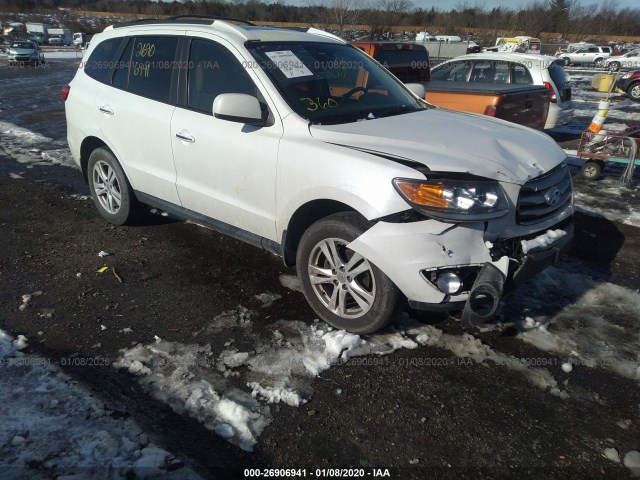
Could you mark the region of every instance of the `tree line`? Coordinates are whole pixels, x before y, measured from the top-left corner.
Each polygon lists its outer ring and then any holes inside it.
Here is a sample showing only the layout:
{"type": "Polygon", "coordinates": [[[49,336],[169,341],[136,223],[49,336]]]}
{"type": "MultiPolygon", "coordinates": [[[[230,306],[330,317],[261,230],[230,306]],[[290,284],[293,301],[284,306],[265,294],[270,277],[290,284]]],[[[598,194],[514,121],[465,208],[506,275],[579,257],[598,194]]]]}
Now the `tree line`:
{"type": "Polygon", "coordinates": [[[640,8],[618,8],[616,0],[604,0],[598,3],[583,5],[576,0],[531,0],[528,4],[515,8],[499,8],[486,9],[479,3],[473,4],[462,2],[450,10],[415,8],[409,0],[310,0],[306,6],[285,5],[281,0],[268,3],[258,0],[211,0],[160,2],[148,0],[0,0],[0,11],[9,12],[40,13],[44,11],[64,8],[115,13],[138,14],[150,17],[159,17],[186,14],[226,16],[264,22],[297,22],[318,25],[331,24],[348,37],[347,25],[365,25],[371,37],[380,38],[393,27],[404,26],[422,26],[434,34],[464,34],[474,29],[493,30],[496,35],[516,31],[539,37],[544,32],[556,32],[560,37],[598,35],[623,36],[640,36],[640,8]],[[430,26],[437,26],[438,32],[430,30],[430,26]]]}

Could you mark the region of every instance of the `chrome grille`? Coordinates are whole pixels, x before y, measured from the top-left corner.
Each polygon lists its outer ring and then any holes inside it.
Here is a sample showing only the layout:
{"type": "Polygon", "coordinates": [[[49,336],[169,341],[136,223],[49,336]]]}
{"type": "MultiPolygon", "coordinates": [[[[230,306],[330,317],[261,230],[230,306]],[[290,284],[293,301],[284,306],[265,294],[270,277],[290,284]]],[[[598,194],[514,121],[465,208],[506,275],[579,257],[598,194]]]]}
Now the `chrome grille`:
{"type": "Polygon", "coordinates": [[[516,219],[518,224],[525,225],[530,225],[543,222],[553,217],[559,212],[563,210],[570,204],[572,196],[572,184],[570,171],[566,164],[562,164],[548,173],[529,181],[521,188],[518,202],[516,219]]]}

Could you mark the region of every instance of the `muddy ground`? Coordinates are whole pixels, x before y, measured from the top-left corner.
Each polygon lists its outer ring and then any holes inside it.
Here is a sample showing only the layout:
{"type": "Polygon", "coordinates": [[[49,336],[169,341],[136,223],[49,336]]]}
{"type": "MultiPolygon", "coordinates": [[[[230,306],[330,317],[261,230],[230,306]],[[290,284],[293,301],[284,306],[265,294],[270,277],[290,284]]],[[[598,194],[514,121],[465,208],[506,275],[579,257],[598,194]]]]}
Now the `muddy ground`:
{"type": "MultiPolygon", "coordinates": [[[[571,376],[572,388],[587,393],[565,401],[536,388],[518,373],[499,366],[461,362],[448,351],[423,347],[413,350],[400,350],[369,365],[351,362],[331,368],[315,381],[313,399],[302,407],[274,406],[272,424],[264,431],[253,454],[230,445],[192,419],[178,415],[143,392],[134,377],[110,367],[63,367],[113,407],[113,416],[133,417],[152,433],[157,442],[194,464],[199,473],[211,478],[238,478],[242,468],[251,466],[304,468],[365,467],[389,468],[394,478],[500,478],[517,476],[535,478],[626,478],[629,470],[602,457],[611,438],[622,451],[637,448],[637,430],[616,427],[615,418],[638,418],[640,391],[637,384],[596,368],[575,369],[571,376]],[[447,358],[447,366],[406,367],[404,358],[447,358]]],[[[168,340],[194,344],[194,332],[201,331],[214,316],[242,305],[253,311],[254,332],[280,318],[313,322],[314,316],[299,293],[282,287],[277,277],[292,273],[275,256],[197,226],[152,214],[146,226],[116,227],[106,224],[97,214],[91,201],[77,196],[87,194],[78,171],[69,168],[38,166],[29,169],[5,157],[0,160],[0,282],[0,323],[3,329],[29,337],[31,349],[58,363],[73,356],[116,360],[120,350],[138,342],[151,343],[156,335],[168,340]],[[283,298],[264,309],[254,296],[269,290],[283,298]],[[41,290],[24,311],[19,310],[22,295],[41,290]],[[111,265],[123,283],[112,272],[96,273],[98,267],[111,265]],[[97,257],[100,250],[112,253],[108,258],[97,257]],[[19,174],[23,179],[10,178],[9,173],[19,174]]],[[[636,228],[577,214],[576,240],[569,255],[614,282],[633,288],[639,288],[640,247],[636,228]]],[[[504,333],[481,333],[482,341],[501,351],[521,357],[552,357],[504,333]]],[[[463,333],[456,319],[422,314],[421,319],[453,334],[463,333]]],[[[219,351],[226,337],[197,338],[219,351]]],[[[559,382],[567,377],[557,361],[550,369],[559,382]]],[[[237,342],[242,345],[241,331],[236,334],[237,342]]]]}

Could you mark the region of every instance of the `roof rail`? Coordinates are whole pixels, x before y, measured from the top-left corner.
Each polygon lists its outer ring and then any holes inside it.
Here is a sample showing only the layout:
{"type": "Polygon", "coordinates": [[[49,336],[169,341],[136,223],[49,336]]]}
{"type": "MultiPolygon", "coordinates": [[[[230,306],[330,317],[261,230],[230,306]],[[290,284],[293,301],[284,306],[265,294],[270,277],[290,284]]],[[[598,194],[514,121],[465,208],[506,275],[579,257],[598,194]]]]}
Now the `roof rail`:
{"type": "Polygon", "coordinates": [[[342,43],[348,43],[347,41],[340,37],[324,30],[313,27],[298,27],[292,26],[294,27],[276,27],[281,29],[297,31],[314,35],[316,35],[332,39],[338,41],[342,43]]]}
{"type": "Polygon", "coordinates": [[[247,26],[255,26],[254,24],[246,20],[229,17],[196,15],[188,14],[190,15],[181,15],[160,19],[145,18],[114,24],[112,28],[120,28],[139,25],[168,24],[203,24],[210,25],[218,21],[223,21],[231,23],[240,23],[247,26]]]}
{"type": "Polygon", "coordinates": [[[219,16],[197,15],[189,14],[180,15],[174,16],[167,18],[167,20],[173,20],[171,21],[188,19],[207,20],[217,20],[229,22],[234,22],[241,23],[248,26],[256,26],[252,22],[242,19],[235,18],[231,17],[219,16]]]}

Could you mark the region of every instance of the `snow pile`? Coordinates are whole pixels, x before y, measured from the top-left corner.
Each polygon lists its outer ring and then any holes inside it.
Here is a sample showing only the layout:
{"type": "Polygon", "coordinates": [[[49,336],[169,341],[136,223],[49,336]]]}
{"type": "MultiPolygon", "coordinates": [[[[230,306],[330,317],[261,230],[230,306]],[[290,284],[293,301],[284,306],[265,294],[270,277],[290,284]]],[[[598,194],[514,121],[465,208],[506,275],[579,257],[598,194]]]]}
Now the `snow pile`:
{"type": "Polygon", "coordinates": [[[602,367],[628,378],[640,381],[640,324],[637,319],[640,308],[640,293],[606,282],[600,283],[581,275],[551,267],[540,274],[513,295],[509,302],[516,311],[525,316],[524,320],[516,320],[513,325],[519,330],[518,337],[542,350],[549,351],[565,356],[573,366],[602,367]]]}
{"type": "Polygon", "coordinates": [[[196,334],[202,342],[209,335],[219,338],[231,334],[232,330],[242,326],[244,337],[254,342],[252,346],[241,351],[233,347],[233,339],[228,340],[220,353],[214,353],[209,345],[188,345],[159,339],[154,343],[123,350],[115,366],[138,376],[141,383],[150,394],[169,405],[178,413],[191,415],[208,428],[244,450],[251,451],[265,427],[272,421],[269,404],[280,403],[297,407],[309,401],[313,393],[313,380],[334,365],[347,362],[354,357],[366,355],[386,355],[401,348],[412,349],[425,345],[447,349],[459,357],[467,357],[478,363],[490,361],[522,373],[534,385],[564,399],[568,397],[548,370],[529,366],[518,359],[495,351],[470,334],[449,335],[434,327],[416,322],[406,317],[400,322],[400,329],[363,337],[319,323],[310,325],[300,321],[279,321],[267,326],[267,336],[258,336],[251,331],[250,313],[241,307],[217,316],[212,323],[196,334]]]}
{"type": "Polygon", "coordinates": [[[459,358],[469,358],[479,364],[489,360],[499,366],[504,366],[522,374],[535,386],[550,393],[564,400],[570,397],[568,393],[560,389],[559,385],[549,370],[539,367],[534,367],[518,358],[495,351],[479,339],[468,333],[461,335],[452,335],[444,333],[440,330],[430,325],[422,325],[407,318],[401,325],[409,335],[415,335],[416,341],[422,345],[439,347],[450,351],[459,358]]]}
{"type": "Polygon", "coordinates": [[[0,121],[0,147],[11,157],[20,163],[27,164],[61,165],[74,168],[78,168],[73,159],[66,142],[56,141],[50,138],[32,131],[4,121],[0,121]]]}
{"type": "Polygon", "coordinates": [[[521,245],[523,253],[526,254],[530,251],[539,248],[545,248],[551,245],[560,238],[564,237],[567,233],[563,230],[558,229],[556,230],[548,230],[543,234],[533,239],[529,240],[522,240],[521,245]]]}
{"type": "Polygon", "coordinates": [[[19,351],[26,347],[26,338],[21,336],[15,339],[0,329],[0,403],[5,406],[0,413],[0,449],[3,453],[0,459],[0,466],[6,478],[38,478],[46,472],[46,478],[61,478],[67,476],[78,478],[118,478],[122,477],[153,478],[160,476],[177,479],[198,478],[196,474],[185,468],[174,469],[180,465],[172,455],[154,445],[132,420],[115,420],[104,405],[46,359],[33,355],[26,355],[19,351]]]}
{"type": "Polygon", "coordinates": [[[636,451],[631,451],[626,453],[623,460],[623,464],[630,469],[632,476],[636,477],[640,477],[640,452],[636,451]]]}

